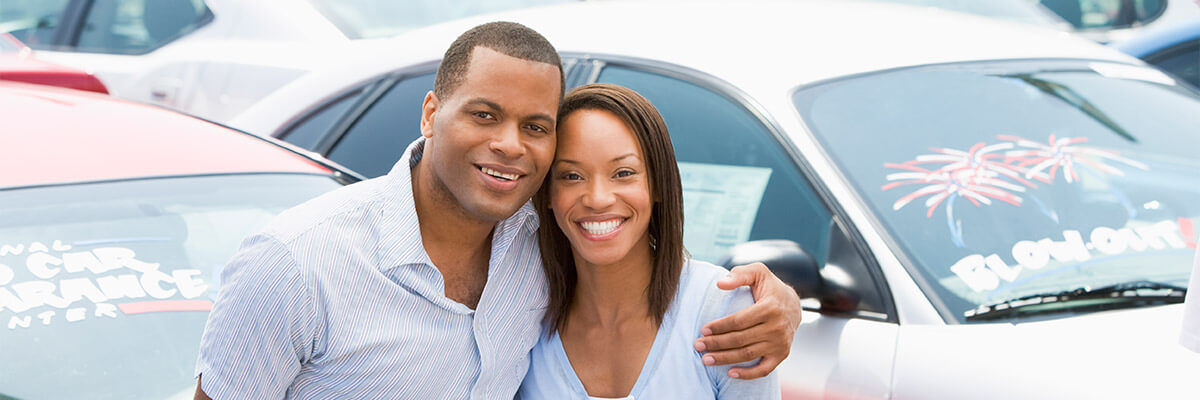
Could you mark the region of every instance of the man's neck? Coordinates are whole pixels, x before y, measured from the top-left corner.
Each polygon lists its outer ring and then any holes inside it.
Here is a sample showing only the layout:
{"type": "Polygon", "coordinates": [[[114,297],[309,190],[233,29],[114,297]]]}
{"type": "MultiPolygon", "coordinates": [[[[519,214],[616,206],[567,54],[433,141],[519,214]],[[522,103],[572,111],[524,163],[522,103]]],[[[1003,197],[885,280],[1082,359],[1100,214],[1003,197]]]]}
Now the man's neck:
{"type": "Polygon", "coordinates": [[[424,249],[434,265],[442,273],[447,297],[473,308],[477,305],[487,278],[488,263],[491,253],[491,240],[495,222],[480,220],[469,215],[446,190],[437,188],[432,177],[419,163],[412,171],[412,184],[414,204],[424,249]]]}

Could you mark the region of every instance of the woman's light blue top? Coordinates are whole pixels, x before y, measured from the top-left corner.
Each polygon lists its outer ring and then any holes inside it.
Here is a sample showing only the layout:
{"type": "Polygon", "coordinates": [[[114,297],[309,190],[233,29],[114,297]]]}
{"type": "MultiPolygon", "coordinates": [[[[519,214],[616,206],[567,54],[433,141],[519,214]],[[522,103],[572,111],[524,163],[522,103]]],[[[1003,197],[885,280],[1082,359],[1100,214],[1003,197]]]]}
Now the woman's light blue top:
{"type": "MultiPolygon", "coordinates": [[[[726,374],[732,366],[705,366],[701,360],[701,354],[694,350],[693,343],[700,335],[700,330],[704,323],[733,313],[753,304],[753,297],[746,286],[729,292],[716,288],[716,282],[729,272],[725,269],[702,261],[690,260],[683,267],[677,292],[661,324],[636,382],[626,399],[778,399],[780,395],[778,378],[773,374],[755,380],[743,380],[731,378],[726,374]]],[[[557,332],[548,336],[543,335],[531,353],[531,365],[517,395],[518,399],[590,399],[572,366],[572,362],[585,364],[586,360],[569,360],[557,332]]]]}

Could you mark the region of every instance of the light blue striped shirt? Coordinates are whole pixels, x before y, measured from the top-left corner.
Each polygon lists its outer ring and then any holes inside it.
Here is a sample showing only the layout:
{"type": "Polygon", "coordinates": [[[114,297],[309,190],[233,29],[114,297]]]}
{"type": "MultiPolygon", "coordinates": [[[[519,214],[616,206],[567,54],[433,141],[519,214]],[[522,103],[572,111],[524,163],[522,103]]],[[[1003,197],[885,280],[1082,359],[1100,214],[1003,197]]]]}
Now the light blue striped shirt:
{"type": "MultiPolygon", "coordinates": [[[[754,300],[748,286],[729,291],[718,289],[715,282],[728,274],[726,269],[698,260],[689,260],[682,269],[679,285],[630,394],[623,399],[633,400],[654,399],[779,399],[781,395],[778,378],[774,373],[758,379],[742,380],[731,378],[727,373],[734,366],[704,366],[700,353],[694,350],[693,343],[700,335],[700,329],[707,322],[733,313],[753,304],[754,300]]],[[[523,400],[591,400],[571,363],[585,363],[587,360],[569,360],[557,332],[547,336],[543,335],[531,355],[532,363],[517,397],[523,400]]],[[[758,362],[741,364],[748,367],[758,362]]]]}
{"type": "Polygon", "coordinates": [[[424,141],[415,141],[388,175],[341,188],[282,213],[261,232],[246,239],[238,253],[221,271],[222,286],[206,326],[196,367],[206,394],[215,399],[512,399],[528,367],[530,349],[536,344],[546,303],[545,282],[536,240],[537,216],[529,202],[494,229],[487,284],[475,311],[444,296],[444,280],[423,248],[413,201],[410,170],[419,160],[424,141]]]}

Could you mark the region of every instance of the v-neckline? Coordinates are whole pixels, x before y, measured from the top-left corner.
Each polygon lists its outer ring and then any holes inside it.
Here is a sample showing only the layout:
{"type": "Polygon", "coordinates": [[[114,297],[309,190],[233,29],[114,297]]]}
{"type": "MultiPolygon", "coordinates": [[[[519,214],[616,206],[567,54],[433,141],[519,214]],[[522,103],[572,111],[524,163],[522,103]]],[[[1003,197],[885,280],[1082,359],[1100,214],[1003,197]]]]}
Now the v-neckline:
{"type": "MultiPolygon", "coordinates": [[[[675,320],[674,311],[674,303],[665,313],[650,350],[647,354],[635,383],[628,394],[621,398],[614,398],[618,400],[631,398],[637,399],[649,379],[649,375],[654,371],[657,364],[661,359],[661,353],[665,347],[675,320]]],[[[578,393],[583,395],[585,399],[591,398],[576,372],[567,355],[559,334],[555,332],[550,338],[551,344],[562,366],[572,388],[578,393]]]]}

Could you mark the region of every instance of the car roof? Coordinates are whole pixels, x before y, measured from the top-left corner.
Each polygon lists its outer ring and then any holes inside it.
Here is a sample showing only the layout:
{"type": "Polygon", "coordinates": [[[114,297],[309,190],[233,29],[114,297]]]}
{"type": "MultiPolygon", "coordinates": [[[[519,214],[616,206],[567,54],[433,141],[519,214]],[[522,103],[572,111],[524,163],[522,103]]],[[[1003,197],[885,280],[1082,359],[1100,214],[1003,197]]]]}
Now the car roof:
{"type": "Polygon", "coordinates": [[[522,23],[545,35],[561,53],[621,55],[681,65],[719,77],[743,89],[791,87],[852,74],[918,65],[983,60],[1050,58],[1137,62],[1125,54],[1064,32],[932,8],[878,2],[813,0],[805,1],[711,2],[604,1],[548,6],[467,18],[420,29],[353,49],[340,63],[316,70],[279,90],[234,119],[231,125],[261,134],[274,134],[263,129],[278,128],[279,121],[262,122],[265,115],[309,106],[314,97],[329,96],[332,89],[348,88],[401,67],[439,60],[450,43],[465,30],[487,21],[504,20],[522,23]]]}
{"type": "Polygon", "coordinates": [[[6,156],[0,158],[0,188],[162,176],[271,172],[332,174],[332,170],[311,159],[291,151],[272,141],[157,107],[114,99],[108,96],[73,90],[28,84],[0,82],[0,108],[6,116],[0,134],[0,142],[4,142],[6,156]]]}

